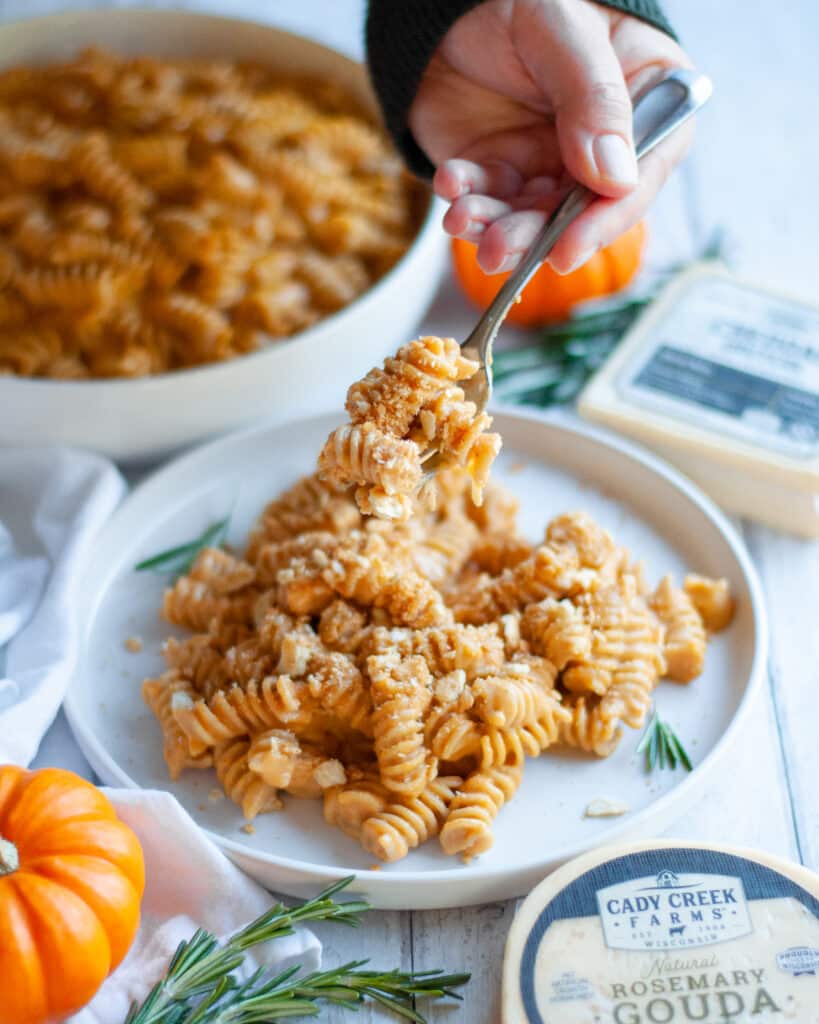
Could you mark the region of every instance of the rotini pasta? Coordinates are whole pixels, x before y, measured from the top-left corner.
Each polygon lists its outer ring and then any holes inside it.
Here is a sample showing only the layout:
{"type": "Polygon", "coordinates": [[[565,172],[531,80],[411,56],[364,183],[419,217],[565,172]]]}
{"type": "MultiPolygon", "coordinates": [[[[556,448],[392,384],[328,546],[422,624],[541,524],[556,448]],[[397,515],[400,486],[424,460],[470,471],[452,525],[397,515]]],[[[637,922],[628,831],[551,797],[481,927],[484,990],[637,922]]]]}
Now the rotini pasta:
{"type": "MultiPolygon", "coordinates": [[[[323,800],[324,817],[374,856],[392,863],[437,834],[445,852],[469,859],[490,849],[494,819],[521,784],[525,762],[563,744],[604,758],[614,751],[626,730],[642,728],[662,675],[685,681],[700,673],[708,633],[727,626],[734,607],[726,581],[690,575],[681,590],[666,577],[652,594],[640,565],[603,529],[581,512],[553,518],[535,547],[516,532],[517,501],[500,487],[489,485],[483,506],[476,505],[468,450],[488,435],[458,408],[458,383],[471,371],[454,342],[426,337],[412,343],[348,392],[350,423],[330,439],[321,456],[322,475],[304,477],[262,511],[242,555],[206,548],[163,597],[164,618],[194,632],[185,640],[170,638],[164,648],[168,672],[144,682],[144,697],[159,721],[169,773],[215,765],[220,782],[248,818],[281,807],[280,795],[323,800]],[[388,459],[411,448],[421,436],[444,437],[459,459],[440,472],[437,509],[425,509],[388,459]],[[368,517],[356,487],[406,500],[412,519],[368,517]]],[[[181,248],[213,243],[193,217],[167,217],[181,248]]],[[[221,189],[240,198],[249,182],[227,161],[217,168],[221,189]]],[[[329,133],[341,162],[368,140],[329,133]]],[[[293,123],[303,123],[305,108],[296,95],[282,107],[293,123]]],[[[322,195],[336,194],[324,168],[313,181],[322,195]]],[[[287,194],[306,202],[307,193],[293,176],[287,194]]],[[[87,203],[76,216],[97,216],[87,203]]]]}
{"type": "Polygon", "coordinates": [[[410,850],[438,834],[452,804],[456,788],[461,784],[461,778],[451,776],[434,778],[418,795],[406,797],[388,804],[381,810],[363,822],[360,835],[362,844],[367,851],[387,862],[392,862],[405,857],[410,850]]]}
{"type": "Polygon", "coordinates": [[[688,682],[698,676],[703,668],[707,638],[703,620],[689,593],[674,586],[670,576],[665,576],[651,597],[651,606],[667,628],[663,648],[668,676],[678,682],[688,682]]]}
{"type": "Polygon", "coordinates": [[[214,752],[214,764],[218,778],[229,798],[239,805],[245,818],[250,821],[259,814],[281,809],[282,803],[275,790],[250,768],[248,760],[250,745],[246,739],[234,739],[223,745],[216,748],[214,752]]]}
{"type": "Polygon", "coordinates": [[[176,670],[172,669],[157,679],[147,679],[143,684],[142,691],[143,699],[159,722],[163,739],[163,754],[171,778],[175,780],[185,768],[207,768],[214,762],[205,744],[199,745],[197,752],[192,752],[187,737],[179,727],[173,712],[173,701],[181,696],[191,699],[190,684],[176,670]]]}
{"type": "Polygon", "coordinates": [[[521,623],[522,636],[530,642],[534,651],[547,657],[561,671],[571,662],[587,661],[590,655],[593,641],[591,627],[585,619],[581,609],[567,600],[557,601],[548,598],[542,602],[530,605],[524,612],[521,623]]]}
{"type": "Polygon", "coordinates": [[[303,747],[293,733],[282,730],[273,730],[253,736],[248,749],[248,767],[269,786],[301,798],[319,798],[325,789],[344,784],[347,778],[340,762],[308,747],[303,747]]]}
{"type": "Polygon", "coordinates": [[[404,171],[387,138],[340,90],[329,91],[322,82],[287,81],[273,71],[252,63],[120,57],[100,50],[89,50],[66,62],[34,68],[13,67],[0,72],[0,172],[5,186],[0,201],[0,240],[7,254],[0,261],[0,328],[13,327],[37,355],[22,359],[22,346],[0,345],[0,372],[67,379],[151,374],[241,356],[269,340],[289,336],[349,304],[388,271],[407,249],[417,228],[422,189],[404,171]],[[36,343],[48,326],[48,347],[36,343]]]}
{"type": "Polygon", "coordinates": [[[434,496],[433,489],[421,487],[425,454],[437,451],[442,466],[455,465],[465,468],[471,480],[473,501],[480,503],[492,462],[500,448],[500,436],[487,432],[492,419],[466,399],[457,381],[469,379],[478,371],[478,363],[463,356],[455,340],[429,336],[414,340],[349,389],[346,404],[350,422],[332,432],[319,456],[320,477],[339,486],[357,485],[356,502],[363,513],[386,519],[405,520],[414,512],[413,496],[419,491],[423,499],[434,496]]]}
{"type": "Polygon", "coordinates": [[[684,589],[700,616],[707,630],[712,633],[721,631],[730,624],[734,613],[734,603],[727,579],[713,579],[690,573],[684,580],[684,589]]]}
{"type": "Polygon", "coordinates": [[[522,779],[522,765],[512,765],[479,771],[470,775],[452,799],[446,819],[440,834],[441,846],[447,854],[459,854],[467,861],[489,849],[493,842],[492,823],[503,805],[510,800],[520,786],[522,779]]]}
{"type": "Polygon", "coordinates": [[[389,790],[408,798],[419,796],[436,770],[435,762],[430,758],[424,742],[423,717],[431,701],[431,677],[426,661],[418,655],[402,659],[393,654],[371,656],[367,661],[367,671],[370,678],[373,704],[372,723],[375,750],[382,781],[389,790]]]}
{"type": "Polygon", "coordinates": [[[379,813],[385,808],[393,796],[382,783],[376,766],[353,764],[347,771],[347,782],[328,788],[324,794],[324,816],[327,823],[337,827],[356,840],[360,839],[361,829],[365,821],[379,813]]]}

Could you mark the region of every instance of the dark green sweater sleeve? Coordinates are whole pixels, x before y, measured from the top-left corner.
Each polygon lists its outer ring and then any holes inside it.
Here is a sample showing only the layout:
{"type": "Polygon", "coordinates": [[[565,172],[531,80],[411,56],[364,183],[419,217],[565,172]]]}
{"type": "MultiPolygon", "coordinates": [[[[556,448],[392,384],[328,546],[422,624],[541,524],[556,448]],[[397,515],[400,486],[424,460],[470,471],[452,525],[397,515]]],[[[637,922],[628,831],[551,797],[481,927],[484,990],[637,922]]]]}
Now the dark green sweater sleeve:
{"type": "MultiPolygon", "coordinates": [[[[454,22],[478,4],[481,0],[369,0],[366,24],[366,50],[371,80],[380,102],[387,128],[411,169],[422,177],[430,177],[434,168],[416,142],[407,124],[408,114],[423,74],[437,46],[454,22]]],[[[642,19],[673,36],[673,31],[656,0],[597,0],[602,4],[642,19]]]]}

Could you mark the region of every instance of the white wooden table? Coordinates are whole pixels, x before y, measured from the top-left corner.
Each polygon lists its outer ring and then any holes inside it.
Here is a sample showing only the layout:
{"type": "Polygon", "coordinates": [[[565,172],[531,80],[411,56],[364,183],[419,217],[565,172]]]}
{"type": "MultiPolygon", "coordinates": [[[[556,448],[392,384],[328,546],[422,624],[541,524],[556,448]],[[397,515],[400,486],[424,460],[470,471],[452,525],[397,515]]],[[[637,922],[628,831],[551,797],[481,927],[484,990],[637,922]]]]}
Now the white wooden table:
{"type": "MultiPolygon", "coordinates": [[[[718,225],[728,231],[733,265],[752,277],[808,297],[815,294],[819,270],[819,197],[816,187],[819,67],[814,44],[819,35],[819,6],[812,0],[795,0],[773,7],[768,0],[666,0],[666,8],[693,58],[716,79],[715,99],[702,117],[694,155],[668,185],[653,215],[653,257],[660,261],[689,258],[718,225]]],[[[768,682],[747,722],[745,735],[723,762],[721,772],[702,804],[670,829],[671,836],[733,843],[771,850],[819,869],[819,745],[817,739],[819,676],[819,545],[782,536],[760,527],[742,524],[743,532],[762,576],[770,610],[772,642],[768,682]]],[[[328,964],[371,955],[378,964],[420,969],[437,966],[474,972],[463,1006],[436,1015],[450,1024],[489,1024],[498,1020],[499,978],[504,940],[515,908],[511,903],[448,911],[374,913],[358,933],[323,928],[328,964]]],[[[363,5],[359,0],[225,0],[199,7],[256,17],[314,37],[356,55],[361,53],[363,5]]],[[[472,315],[447,281],[428,317],[430,332],[463,336],[472,315]]],[[[92,775],[61,717],[46,736],[35,764],[58,764],[92,775]]],[[[69,5],[51,0],[0,0],[0,16],[12,17],[61,9],[69,5]]],[[[387,1020],[383,1013],[362,1011],[358,1021],[387,1020]]],[[[342,1018],[327,1012],[328,1022],[342,1018]]]]}

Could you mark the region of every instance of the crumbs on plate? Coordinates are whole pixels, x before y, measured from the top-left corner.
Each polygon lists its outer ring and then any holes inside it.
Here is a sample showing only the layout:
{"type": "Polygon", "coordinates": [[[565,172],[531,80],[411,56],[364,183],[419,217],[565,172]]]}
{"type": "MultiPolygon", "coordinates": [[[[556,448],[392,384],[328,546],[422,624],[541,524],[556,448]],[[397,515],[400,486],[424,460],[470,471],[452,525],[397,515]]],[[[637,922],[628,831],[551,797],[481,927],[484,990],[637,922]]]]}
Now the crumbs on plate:
{"type": "Polygon", "coordinates": [[[624,802],[603,798],[595,798],[586,806],[583,816],[587,818],[615,817],[620,816],[626,813],[630,810],[630,806],[624,802]]]}

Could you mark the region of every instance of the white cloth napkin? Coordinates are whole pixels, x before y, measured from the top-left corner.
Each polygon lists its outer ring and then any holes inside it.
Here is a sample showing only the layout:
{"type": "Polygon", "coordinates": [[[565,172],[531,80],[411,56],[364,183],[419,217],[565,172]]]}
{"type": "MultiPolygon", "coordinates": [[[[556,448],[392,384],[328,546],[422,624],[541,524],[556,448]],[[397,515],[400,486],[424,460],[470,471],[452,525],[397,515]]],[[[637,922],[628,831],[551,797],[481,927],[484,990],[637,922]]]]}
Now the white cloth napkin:
{"type": "Polygon", "coordinates": [[[72,592],[97,533],[125,493],[125,481],[108,460],[89,453],[57,448],[24,450],[0,450],[0,648],[7,643],[4,672],[0,669],[0,763],[28,764],[60,706],[76,658],[78,629],[72,592]]]}
{"type": "MultiPolygon", "coordinates": [[[[164,972],[176,947],[200,926],[224,939],[270,907],[273,897],[234,866],[205,836],[172,795],[160,791],[104,790],[114,804],[121,819],[134,830],[141,842],[146,860],[146,889],[142,907],[142,920],[136,941],[118,969],[111,975],[88,1006],[70,1019],[70,1024],[122,1024],[132,1001],[141,1001],[164,972]]],[[[246,974],[261,965],[277,972],[299,964],[310,972],[320,966],[321,944],[309,930],[299,927],[295,933],[253,949],[247,956],[246,974]]]]}
{"type": "MultiPolygon", "coordinates": [[[[79,633],[74,590],[95,538],[125,493],[126,483],[111,462],[90,453],[54,448],[0,451],[0,763],[29,764],[60,706],[77,657],[79,633]],[[5,672],[1,665],[5,646],[5,672]]],[[[131,951],[88,1006],[71,1019],[71,1024],[121,1024],[132,1001],[141,1000],[164,971],[175,948],[200,925],[223,939],[269,908],[274,898],[239,870],[212,844],[171,794],[159,791],[107,790],[122,819],[134,829],[142,844],[146,862],[146,889],[139,932],[131,951]]],[[[264,964],[278,971],[296,963],[311,971],[319,965],[321,945],[308,929],[300,929],[292,936],[267,944],[248,965],[264,964]]]]}

